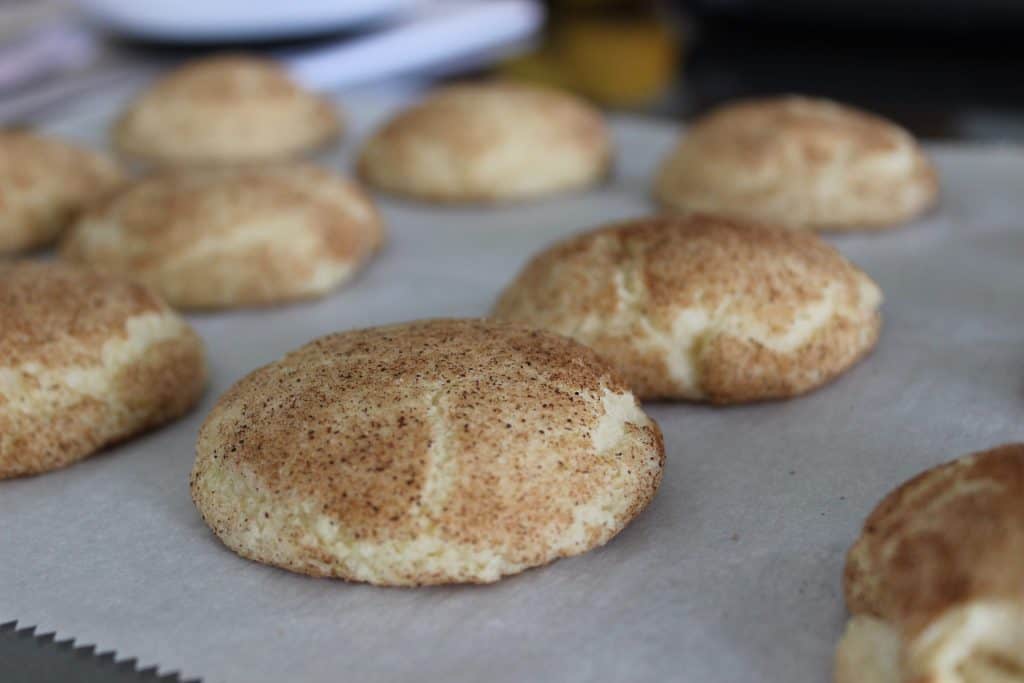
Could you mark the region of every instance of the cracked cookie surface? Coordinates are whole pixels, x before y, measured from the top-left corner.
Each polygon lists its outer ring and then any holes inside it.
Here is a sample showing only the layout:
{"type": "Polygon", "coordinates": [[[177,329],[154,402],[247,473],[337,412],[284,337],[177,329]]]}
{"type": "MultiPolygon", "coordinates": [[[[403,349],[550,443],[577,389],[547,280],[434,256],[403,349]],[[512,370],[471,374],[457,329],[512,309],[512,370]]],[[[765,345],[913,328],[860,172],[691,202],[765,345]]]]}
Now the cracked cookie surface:
{"type": "Polygon", "coordinates": [[[201,430],[191,484],[193,497],[205,520],[224,543],[244,557],[304,573],[388,585],[486,582],[605,544],[649,503],[660,481],[664,455],[660,430],[642,411],[624,383],[588,349],[559,336],[514,325],[472,320],[432,320],[343,333],[320,338],[246,377],[222,397],[201,430]]]}
{"type": "Polygon", "coordinates": [[[833,379],[874,347],[880,328],[881,292],[872,280],[817,236],[706,214],[662,216],[612,225],[560,242],[534,257],[500,297],[493,311],[494,317],[554,331],[587,344],[617,367],[641,398],[669,398],[731,403],[795,396],[833,379]]]}
{"type": "Polygon", "coordinates": [[[894,123],[864,111],[824,99],[788,96],[740,101],[721,106],[694,122],[662,163],[655,181],[654,195],[666,208],[689,211],[707,211],[769,222],[799,230],[876,230],[896,227],[934,207],[940,193],[935,168],[911,134],[894,123]]]}
{"type": "Polygon", "coordinates": [[[849,551],[844,576],[845,600],[852,614],[837,650],[835,673],[836,683],[1022,683],[1024,677],[1024,444],[1015,443],[970,455],[931,469],[907,481],[885,497],[866,520],[861,535],[849,551]]]}
{"type": "Polygon", "coordinates": [[[0,265],[0,479],[41,473],[69,465],[109,445],[179,417],[199,400],[205,384],[207,372],[202,341],[189,324],[144,286],[88,269],[56,263],[22,261],[0,265]]]}

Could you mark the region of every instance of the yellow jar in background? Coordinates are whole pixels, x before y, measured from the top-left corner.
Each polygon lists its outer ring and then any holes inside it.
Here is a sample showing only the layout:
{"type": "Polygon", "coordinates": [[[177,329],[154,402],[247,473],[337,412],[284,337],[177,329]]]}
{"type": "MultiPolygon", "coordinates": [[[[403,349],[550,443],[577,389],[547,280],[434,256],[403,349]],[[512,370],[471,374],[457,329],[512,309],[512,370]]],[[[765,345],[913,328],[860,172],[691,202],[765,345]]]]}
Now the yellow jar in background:
{"type": "Polygon", "coordinates": [[[572,89],[602,104],[615,107],[640,106],[658,97],[674,79],[679,65],[681,42],[678,29],[656,11],[644,5],[603,0],[574,0],[560,3],[553,9],[550,24],[542,45],[534,52],[507,62],[499,69],[503,75],[572,89]]]}

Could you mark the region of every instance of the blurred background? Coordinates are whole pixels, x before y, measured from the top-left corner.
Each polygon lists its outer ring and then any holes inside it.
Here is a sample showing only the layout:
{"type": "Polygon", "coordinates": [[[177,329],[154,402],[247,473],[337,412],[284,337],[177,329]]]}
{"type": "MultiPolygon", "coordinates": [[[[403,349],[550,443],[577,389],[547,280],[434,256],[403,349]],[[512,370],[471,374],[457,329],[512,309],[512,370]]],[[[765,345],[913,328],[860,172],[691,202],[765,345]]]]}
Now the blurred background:
{"type": "Polygon", "coordinates": [[[494,75],[550,83],[576,91],[610,109],[687,120],[719,102],[736,97],[791,92],[832,97],[889,116],[924,138],[999,141],[1024,141],[1024,40],[1024,2],[1018,0],[15,0],[0,0],[0,124],[26,123],[79,97],[144,78],[188,58],[219,50],[255,50],[279,57],[306,85],[326,91],[393,83],[426,85],[434,81],[494,75]]]}

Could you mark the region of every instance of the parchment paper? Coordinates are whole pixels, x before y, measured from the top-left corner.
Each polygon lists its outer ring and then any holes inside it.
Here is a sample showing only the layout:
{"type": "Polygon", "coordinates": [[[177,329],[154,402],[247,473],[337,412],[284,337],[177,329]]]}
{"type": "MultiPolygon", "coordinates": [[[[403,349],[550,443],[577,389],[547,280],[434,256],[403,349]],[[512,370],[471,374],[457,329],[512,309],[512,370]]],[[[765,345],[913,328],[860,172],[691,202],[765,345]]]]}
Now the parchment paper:
{"type": "MultiPolygon", "coordinates": [[[[888,490],[919,470],[965,453],[1024,437],[1024,156],[1018,148],[934,146],[945,194],[938,214],[891,233],[829,238],[880,282],[886,294],[884,331],[875,353],[837,382],[800,400],[726,409],[666,404],[647,406],[664,430],[669,459],[661,492],[648,510],[605,548],[484,587],[385,589],[303,577],[240,559],[222,546],[206,528],[189,499],[187,484],[197,427],[220,393],[243,374],[322,333],[413,318],[484,315],[497,293],[530,254],[549,242],[601,222],[647,213],[649,174],[676,134],[669,124],[618,118],[614,127],[622,159],[614,180],[600,190],[528,205],[489,209],[438,208],[382,200],[391,243],[354,284],[319,302],[268,310],[191,317],[207,342],[213,379],[202,405],[186,419],[60,472],[0,484],[0,620],[17,619],[211,682],[350,681],[659,681],[800,683],[828,680],[833,648],[846,616],[839,585],[844,553],[873,504],[888,490]]],[[[116,98],[85,106],[48,125],[52,131],[97,143],[117,106],[116,98]]],[[[353,127],[343,154],[324,158],[345,168],[354,143],[394,101],[355,93],[346,100],[353,127]]]]}

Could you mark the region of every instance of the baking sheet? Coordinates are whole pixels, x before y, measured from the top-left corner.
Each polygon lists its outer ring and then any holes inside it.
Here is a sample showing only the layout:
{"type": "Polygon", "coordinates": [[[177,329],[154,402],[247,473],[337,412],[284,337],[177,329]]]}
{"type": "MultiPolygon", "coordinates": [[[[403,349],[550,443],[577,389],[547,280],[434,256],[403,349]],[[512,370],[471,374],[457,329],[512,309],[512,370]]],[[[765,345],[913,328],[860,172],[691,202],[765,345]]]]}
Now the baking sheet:
{"type": "MultiPolygon", "coordinates": [[[[320,334],[426,316],[480,316],[529,255],[549,242],[599,223],[646,213],[650,171],[675,136],[672,126],[636,119],[616,119],[614,129],[622,158],[613,181],[595,191],[528,205],[483,209],[439,208],[382,200],[391,243],[352,285],[319,302],[270,310],[191,316],[208,345],[213,379],[202,405],[186,419],[60,472],[0,484],[0,622],[17,619],[173,670],[211,682],[448,680],[453,681],[826,681],[834,646],[845,619],[840,584],[843,556],[868,511],[886,491],[919,470],[967,452],[1024,437],[1024,152],[1008,147],[933,146],[945,193],[939,213],[889,234],[829,238],[876,279],[886,292],[885,327],[876,352],[839,381],[800,400],[726,409],[666,404],[646,406],[663,428],[669,458],[661,491],[649,509],[605,548],[484,587],[387,589],[302,577],[240,559],[222,546],[206,528],[190,501],[187,484],[196,430],[219,394],[240,376],[320,334]]],[[[83,104],[47,128],[95,144],[118,105],[116,96],[83,104]]],[[[394,97],[363,92],[345,100],[354,128],[342,153],[323,160],[345,168],[355,140],[396,102],[394,97]]]]}

